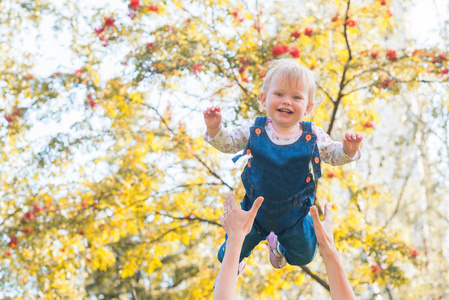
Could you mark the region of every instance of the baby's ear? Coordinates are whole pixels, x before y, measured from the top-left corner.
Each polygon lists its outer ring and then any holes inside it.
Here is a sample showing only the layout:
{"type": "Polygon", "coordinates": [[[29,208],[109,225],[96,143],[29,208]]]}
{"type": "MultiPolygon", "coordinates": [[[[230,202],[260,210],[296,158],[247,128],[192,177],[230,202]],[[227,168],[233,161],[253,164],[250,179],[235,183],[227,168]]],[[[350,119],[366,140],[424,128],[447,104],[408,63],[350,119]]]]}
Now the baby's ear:
{"type": "Polygon", "coordinates": [[[259,96],[260,102],[263,107],[266,107],[266,97],[264,93],[262,91],[259,96]]]}
{"type": "Polygon", "coordinates": [[[308,105],[306,110],[306,114],[309,114],[312,110],[314,106],[313,101],[310,101],[308,105]]]}

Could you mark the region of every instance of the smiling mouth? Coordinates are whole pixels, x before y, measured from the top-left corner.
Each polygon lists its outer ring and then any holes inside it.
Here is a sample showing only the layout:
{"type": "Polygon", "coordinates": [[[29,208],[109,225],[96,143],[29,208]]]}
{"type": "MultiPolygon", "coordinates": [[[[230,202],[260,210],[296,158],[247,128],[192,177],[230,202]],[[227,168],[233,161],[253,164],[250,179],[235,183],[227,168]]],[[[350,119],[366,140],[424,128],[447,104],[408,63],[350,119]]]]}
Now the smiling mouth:
{"type": "Polygon", "coordinates": [[[293,112],[287,109],[278,109],[279,112],[285,113],[292,114],[293,112]]]}

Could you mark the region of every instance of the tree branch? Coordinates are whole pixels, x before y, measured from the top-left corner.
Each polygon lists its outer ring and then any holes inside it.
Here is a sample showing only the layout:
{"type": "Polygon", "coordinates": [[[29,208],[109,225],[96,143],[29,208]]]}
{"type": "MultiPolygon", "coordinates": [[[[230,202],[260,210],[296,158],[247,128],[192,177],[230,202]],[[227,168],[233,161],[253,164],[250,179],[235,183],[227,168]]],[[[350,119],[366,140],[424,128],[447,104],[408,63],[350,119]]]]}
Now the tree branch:
{"type": "Polygon", "coordinates": [[[347,26],[346,22],[349,18],[348,14],[350,7],[350,0],[348,0],[347,3],[347,7],[345,15],[344,30],[344,35],[346,43],[348,54],[348,58],[345,64],[343,71],[342,77],[340,82],[340,86],[337,98],[335,102],[333,102],[334,106],[329,127],[327,131],[328,135],[331,136],[331,133],[335,122],[336,116],[339,106],[340,103],[344,95],[343,94],[343,90],[347,83],[345,82],[347,73],[349,69],[349,65],[351,60],[352,60],[352,53],[351,48],[349,42],[347,31],[347,26]]]}
{"type": "Polygon", "coordinates": [[[300,267],[304,272],[310,276],[327,290],[330,291],[330,288],[328,284],[325,280],[322,279],[311,271],[308,267],[304,266],[300,266],[300,267]]]}

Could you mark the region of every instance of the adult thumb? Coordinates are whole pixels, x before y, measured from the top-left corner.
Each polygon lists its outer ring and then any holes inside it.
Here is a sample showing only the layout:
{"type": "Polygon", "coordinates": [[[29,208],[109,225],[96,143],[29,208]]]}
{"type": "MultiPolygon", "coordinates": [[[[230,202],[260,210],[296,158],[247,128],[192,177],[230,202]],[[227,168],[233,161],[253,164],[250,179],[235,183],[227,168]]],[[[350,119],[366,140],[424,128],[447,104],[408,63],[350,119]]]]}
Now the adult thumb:
{"type": "Polygon", "coordinates": [[[310,214],[314,222],[315,223],[320,222],[318,211],[317,207],[314,204],[310,209],[310,214]]]}
{"type": "Polygon", "coordinates": [[[254,202],[252,207],[250,211],[252,215],[254,215],[255,216],[261,205],[264,199],[261,195],[260,197],[257,198],[254,202]]]}

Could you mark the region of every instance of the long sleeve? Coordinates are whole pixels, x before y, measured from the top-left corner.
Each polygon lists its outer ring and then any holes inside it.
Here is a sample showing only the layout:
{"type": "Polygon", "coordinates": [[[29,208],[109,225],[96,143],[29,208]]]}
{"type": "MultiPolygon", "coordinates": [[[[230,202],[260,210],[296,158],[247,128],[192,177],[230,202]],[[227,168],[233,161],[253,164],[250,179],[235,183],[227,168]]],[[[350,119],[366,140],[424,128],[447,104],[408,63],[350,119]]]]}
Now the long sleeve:
{"type": "Polygon", "coordinates": [[[349,163],[360,159],[361,155],[359,149],[357,152],[352,158],[347,155],[344,151],[342,142],[338,142],[332,141],[328,134],[324,132],[321,128],[313,124],[313,130],[317,137],[317,144],[319,148],[320,156],[323,161],[334,166],[337,166],[349,163]]]}
{"type": "Polygon", "coordinates": [[[221,130],[216,134],[214,138],[210,138],[207,131],[203,139],[218,150],[224,153],[235,153],[239,151],[244,149],[250,134],[250,128],[255,123],[252,121],[239,126],[225,128],[223,125],[221,130]]]}

